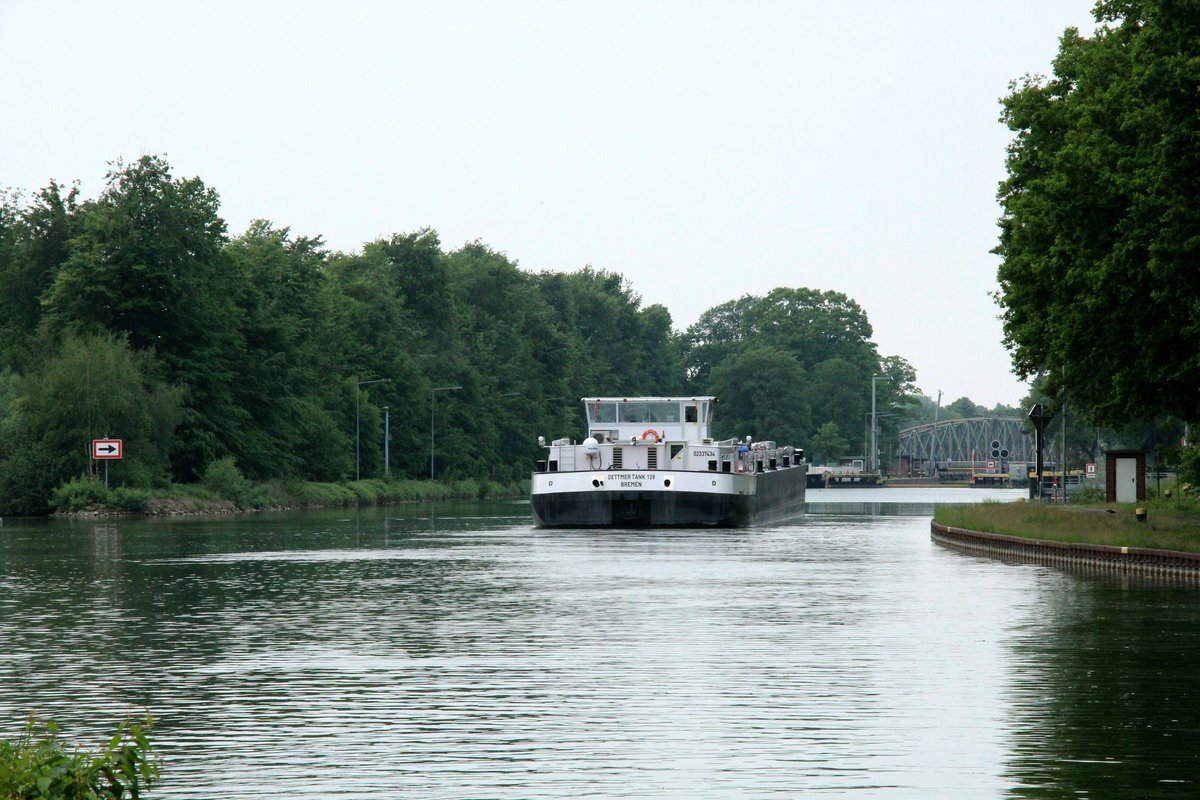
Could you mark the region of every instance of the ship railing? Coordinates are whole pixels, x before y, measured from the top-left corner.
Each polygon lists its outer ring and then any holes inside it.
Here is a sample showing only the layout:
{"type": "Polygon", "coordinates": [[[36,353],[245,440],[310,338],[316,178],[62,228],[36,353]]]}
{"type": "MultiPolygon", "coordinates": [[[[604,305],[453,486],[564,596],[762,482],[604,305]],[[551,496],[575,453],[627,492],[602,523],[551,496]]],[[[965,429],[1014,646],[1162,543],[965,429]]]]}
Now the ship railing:
{"type": "MultiPolygon", "coordinates": [[[[804,462],[804,450],[790,446],[767,447],[765,442],[747,444],[733,438],[714,442],[710,445],[720,448],[720,456],[707,462],[708,469],[725,472],[762,472],[795,467],[804,462]],[[749,449],[739,452],[744,446],[749,449]]],[[[579,446],[569,440],[556,440],[548,449],[548,459],[537,461],[537,472],[563,472],[590,471],[596,469],[589,456],[579,460],[579,446]]],[[[617,442],[605,442],[599,446],[599,452],[612,454],[614,447],[626,446],[617,442]]],[[[646,444],[661,445],[676,443],[671,440],[646,444]]],[[[622,469],[614,465],[608,468],[622,469]]]]}
{"type": "Polygon", "coordinates": [[[802,463],[804,459],[804,451],[790,446],[778,446],[768,447],[763,443],[751,443],[748,450],[743,455],[743,462],[747,464],[747,470],[755,472],[791,468],[802,463]]]}

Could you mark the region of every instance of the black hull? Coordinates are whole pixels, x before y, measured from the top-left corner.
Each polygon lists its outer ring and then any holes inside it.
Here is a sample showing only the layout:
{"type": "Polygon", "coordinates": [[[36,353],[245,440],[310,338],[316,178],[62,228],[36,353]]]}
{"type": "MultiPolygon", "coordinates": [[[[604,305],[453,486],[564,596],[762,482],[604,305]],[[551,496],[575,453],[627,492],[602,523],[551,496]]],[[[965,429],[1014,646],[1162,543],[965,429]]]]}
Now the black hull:
{"type": "Polygon", "coordinates": [[[758,475],[755,494],[740,495],[715,493],[653,490],[645,491],[586,491],[533,494],[531,500],[536,523],[543,527],[630,527],[715,527],[736,528],[775,524],[801,515],[804,507],[805,469],[795,468],[758,475]]]}

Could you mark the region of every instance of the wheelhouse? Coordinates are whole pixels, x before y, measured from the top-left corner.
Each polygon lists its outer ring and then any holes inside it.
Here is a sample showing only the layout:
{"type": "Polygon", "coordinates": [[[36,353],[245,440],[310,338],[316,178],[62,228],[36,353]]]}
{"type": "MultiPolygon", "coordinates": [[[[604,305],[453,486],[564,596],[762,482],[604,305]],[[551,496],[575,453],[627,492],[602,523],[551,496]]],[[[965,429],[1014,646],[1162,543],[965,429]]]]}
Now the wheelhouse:
{"type": "Polygon", "coordinates": [[[680,441],[698,444],[711,442],[711,423],[716,398],[711,396],[681,398],[661,397],[642,397],[632,398],[604,397],[582,398],[587,415],[588,435],[599,443],[627,441],[634,439],[646,439],[680,441]]]}

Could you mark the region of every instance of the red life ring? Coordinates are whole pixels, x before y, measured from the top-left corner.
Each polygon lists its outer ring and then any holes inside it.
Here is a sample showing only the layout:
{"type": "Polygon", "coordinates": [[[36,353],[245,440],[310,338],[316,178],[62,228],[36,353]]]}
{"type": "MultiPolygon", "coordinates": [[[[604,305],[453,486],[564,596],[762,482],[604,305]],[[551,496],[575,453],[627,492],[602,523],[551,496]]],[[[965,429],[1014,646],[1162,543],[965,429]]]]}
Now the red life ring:
{"type": "Polygon", "coordinates": [[[661,438],[658,432],[652,429],[647,429],[649,430],[644,431],[641,438],[645,440],[652,435],[656,444],[661,440],[661,438]]]}

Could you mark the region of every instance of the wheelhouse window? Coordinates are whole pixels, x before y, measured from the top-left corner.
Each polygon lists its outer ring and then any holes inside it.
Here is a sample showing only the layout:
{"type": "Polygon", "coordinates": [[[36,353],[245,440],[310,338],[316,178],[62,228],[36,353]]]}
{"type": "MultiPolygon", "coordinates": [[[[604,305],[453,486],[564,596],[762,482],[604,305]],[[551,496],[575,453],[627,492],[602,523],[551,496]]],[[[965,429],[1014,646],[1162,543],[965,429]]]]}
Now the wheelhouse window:
{"type": "Polygon", "coordinates": [[[619,404],[619,418],[621,423],[674,423],[679,422],[680,416],[679,404],[675,402],[628,402],[619,404]]]}
{"type": "Polygon", "coordinates": [[[617,421],[617,415],[616,404],[612,402],[598,402],[587,403],[587,410],[589,423],[613,423],[617,421]]]}

